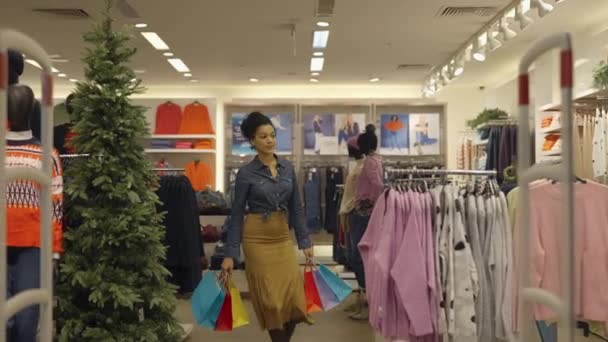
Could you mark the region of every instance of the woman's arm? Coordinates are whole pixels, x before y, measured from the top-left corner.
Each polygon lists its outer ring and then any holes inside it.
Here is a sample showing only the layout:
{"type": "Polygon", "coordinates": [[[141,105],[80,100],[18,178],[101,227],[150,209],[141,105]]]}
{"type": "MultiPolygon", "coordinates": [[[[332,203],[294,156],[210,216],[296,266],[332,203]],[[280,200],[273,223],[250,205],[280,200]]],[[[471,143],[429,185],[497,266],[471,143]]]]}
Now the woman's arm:
{"type": "Polygon", "coordinates": [[[240,255],[240,246],[242,235],[242,227],[245,211],[249,187],[245,178],[244,172],[241,168],[237,174],[235,184],[235,195],[234,202],[232,203],[230,223],[227,230],[226,247],[226,256],[234,259],[238,259],[240,255]]]}
{"type": "Polygon", "coordinates": [[[304,211],[302,205],[294,168],[291,166],[292,190],[288,205],[289,225],[294,229],[299,248],[300,249],[307,249],[311,247],[311,243],[309,237],[309,232],[305,224],[304,211]]]}

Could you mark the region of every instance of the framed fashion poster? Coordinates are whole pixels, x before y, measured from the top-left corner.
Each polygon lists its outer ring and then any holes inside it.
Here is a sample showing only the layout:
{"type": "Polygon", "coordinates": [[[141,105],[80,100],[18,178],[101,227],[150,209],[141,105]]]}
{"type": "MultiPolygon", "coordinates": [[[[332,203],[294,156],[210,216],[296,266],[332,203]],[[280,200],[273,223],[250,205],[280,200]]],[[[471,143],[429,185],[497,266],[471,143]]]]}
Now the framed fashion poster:
{"type": "MultiPolygon", "coordinates": [[[[286,113],[281,113],[277,114],[269,114],[267,115],[274,125],[276,134],[276,153],[280,155],[288,155],[292,154],[292,143],[293,131],[292,126],[293,116],[286,113]]],[[[247,155],[254,155],[255,151],[251,149],[251,146],[247,138],[242,134],[240,126],[247,114],[241,113],[234,113],[231,118],[232,138],[232,155],[244,156],[247,155]]]]}
{"type": "Polygon", "coordinates": [[[410,148],[410,142],[409,138],[410,132],[409,128],[410,118],[410,114],[380,114],[380,146],[379,153],[382,155],[405,155],[409,154],[410,148]]]}
{"type": "Polygon", "coordinates": [[[304,117],[304,155],[348,155],[347,144],[348,139],[363,132],[365,124],[365,114],[306,114],[304,117]]]}
{"type": "Polygon", "coordinates": [[[310,114],[304,115],[304,154],[309,155],[326,155],[337,154],[337,148],[331,145],[336,136],[335,121],[335,114],[310,114]],[[330,145],[326,145],[329,141],[330,145]]]}
{"type": "Polygon", "coordinates": [[[410,155],[418,156],[427,155],[440,155],[440,113],[426,113],[424,114],[411,114],[409,118],[409,123],[410,155]]]}

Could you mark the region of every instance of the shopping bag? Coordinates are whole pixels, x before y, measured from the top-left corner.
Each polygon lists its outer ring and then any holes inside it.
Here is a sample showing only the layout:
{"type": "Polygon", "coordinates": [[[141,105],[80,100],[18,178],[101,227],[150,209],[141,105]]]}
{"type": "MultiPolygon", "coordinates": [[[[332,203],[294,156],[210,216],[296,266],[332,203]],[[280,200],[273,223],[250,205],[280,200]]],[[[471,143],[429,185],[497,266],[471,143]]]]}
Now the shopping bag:
{"type": "Polygon", "coordinates": [[[343,301],[350,295],[352,291],[352,287],[333,272],[329,268],[324,265],[319,265],[319,273],[325,283],[331,290],[336,296],[339,302],[343,301]]]}
{"type": "Polygon", "coordinates": [[[191,306],[194,317],[198,325],[209,328],[214,329],[216,325],[217,319],[222,308],[226,294],[218,280],[216,274],[212,272],[206,272],[193,293],[191,306]]]}
{"type": "Polygon", "coordinates": [[[312,266],[306,266],[304,274],[304,285],[306,301],[306,307],[307,313],[319,312],[323,310],[321,301],[318,290],[315,283],[313,273],[312,266]]]}
{"type": "Polygon", "coordinates": [[[218,331],[232,331],[233,327],[232,306],[232,302],[230,293],[228,292],[225,297],[221,310],[216,323],[215,330],[218,331]]]}
{"type": "Polygon", "coordinates": [[[322,305],[324,311],[328,311],[340,304],[340,302],[329,286],[326,284],[321,275],[319,269],[315,269],[313,273],[315,284],[318,290],[320,297],[322,305]]]}
{"type": "Polygon", "coordinates": [[[240,292],[231,278],[228,283],[229,290],[231,298],[232,306],[232,325],[233,329],[246,325],[250,323],[248,314],[247,313],[241,297],[240,292]]]}

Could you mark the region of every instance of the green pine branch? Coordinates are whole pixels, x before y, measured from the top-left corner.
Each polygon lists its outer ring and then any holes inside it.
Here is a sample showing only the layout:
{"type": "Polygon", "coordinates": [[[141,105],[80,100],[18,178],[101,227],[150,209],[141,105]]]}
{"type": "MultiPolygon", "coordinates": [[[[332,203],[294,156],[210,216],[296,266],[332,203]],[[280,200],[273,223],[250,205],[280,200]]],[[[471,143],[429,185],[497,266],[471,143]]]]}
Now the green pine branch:
{"type": "Polygon", "coordinates": [[[65,253],[62,258],[58,288],[59,304],[60,341],[160,341],[164,342],[179,341],[181,329],[173,316],[176,304],[175,289],[166,279],[169,273],[163,266],[166,250],[162,243],[164,232],[161,222],[162,216],[155,210],[159,200],[154,191],[158,186],[158,181],[138,139],[148,134],[148,126],[144,116],[145,108],[133,104],[129,97],[145,91],[127,64],[136,51],[129,46],[129,35],[123,31],[114,31],[110,11],[113,1],[107,1],[107,9],[102,20],[92,31],[85,34],[84,39],[89,45],[84,56],[86,80],[77,84],[72,118],[76,137],[71,141],[77,153],[89,154],[93,157],[74,160],[66,170],[65,200],[70,203],[66,213],[70,223],[64,234],[65,253]]]}

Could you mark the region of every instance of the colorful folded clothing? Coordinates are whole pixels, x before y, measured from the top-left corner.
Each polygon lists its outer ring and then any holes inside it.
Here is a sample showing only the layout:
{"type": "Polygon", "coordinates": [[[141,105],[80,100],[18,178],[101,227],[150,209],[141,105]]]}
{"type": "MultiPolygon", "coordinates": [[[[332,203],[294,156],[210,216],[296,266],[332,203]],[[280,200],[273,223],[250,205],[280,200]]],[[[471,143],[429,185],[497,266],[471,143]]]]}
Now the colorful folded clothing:
{"type": "MultiPolygon", "coordinates": [[[[553,150],[555,145],[560,139],[561,138],[559,134],[550,134],[546,136],[543,144],[542,151],[547,152],[553,150]]],[[[561,142],[560,145],[561,147],[561,142]]]]}
{"type": "Polygon", "coordinates": [[[171,142],[167,140],[152,140],[150,143],[153,148],[172,148],[173,146],[171,142]]]}
{"type": "Polygon", "coordinates": [[[200,140],[194,143],[194,148],[197,149],[213,149],[215,148],[215,144],[213,139],[202,139],[204,140],[200,140]]]}
{"type": "Polygon", "coordinates": [[[191,142],[181,141],[183,142],[178,142],[175,144],[175,148],[180,149],[190,149],[192,148],[192,144],[191,142]]]}

